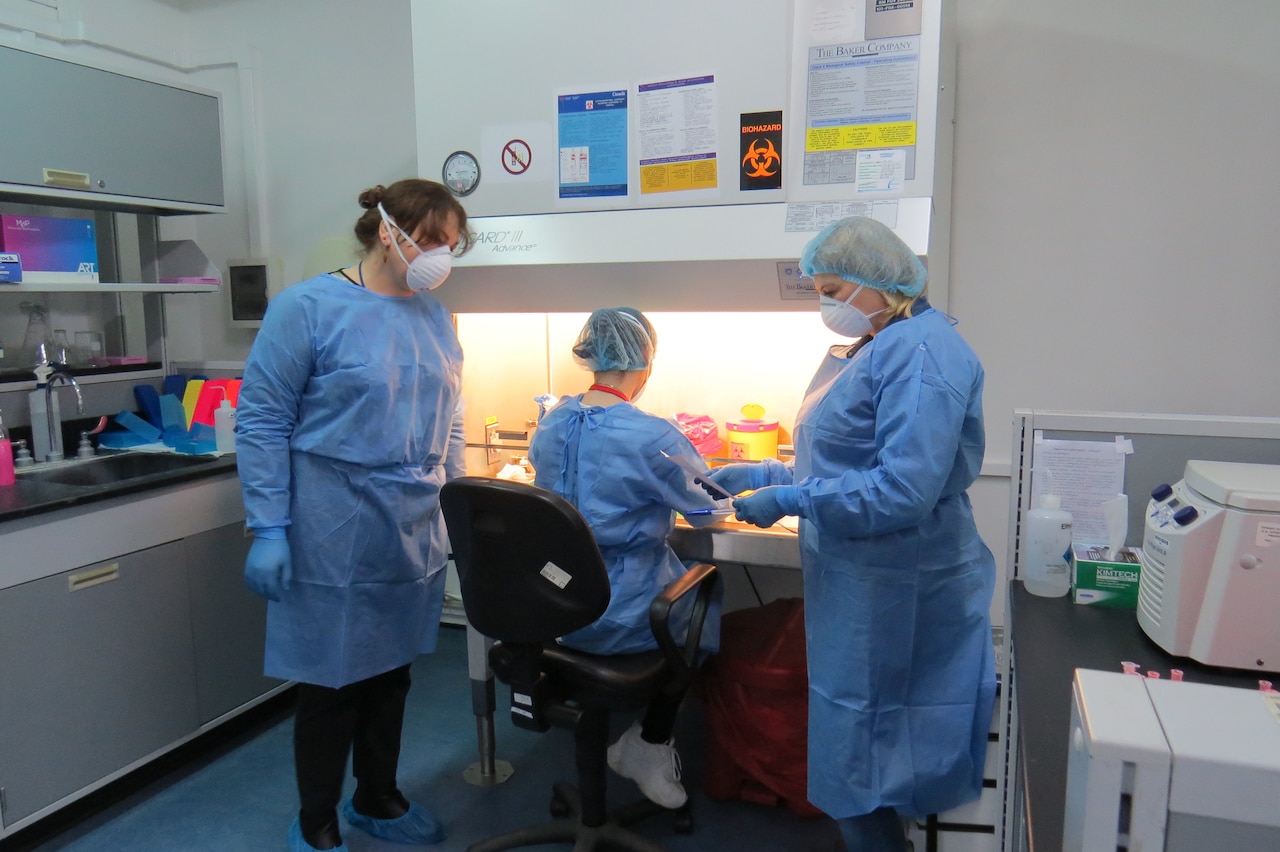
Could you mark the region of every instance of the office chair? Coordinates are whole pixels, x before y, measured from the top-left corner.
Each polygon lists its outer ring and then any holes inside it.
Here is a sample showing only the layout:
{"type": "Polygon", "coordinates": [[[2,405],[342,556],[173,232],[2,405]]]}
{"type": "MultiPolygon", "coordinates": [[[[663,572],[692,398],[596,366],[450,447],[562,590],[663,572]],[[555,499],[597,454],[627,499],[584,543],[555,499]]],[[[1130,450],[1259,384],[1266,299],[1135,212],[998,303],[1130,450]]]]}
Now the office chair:
{"type": "MultiPolygon", "coordinates": [[[[558,495],[525,483],[465,476],[443,485],[441,498],[468,620],[478,632],[495,640],[489,663],[499,679],[511,686],[511,715],[516,726],[543,733],[553,725],[574,730],[578,784],[558,782],[553,787],[550,822],[520,829],[470,845],[468,852],[490,852],[553,842],[569,842],[579,852],[606,846],[641,852],[661,852],[661,846],[626,828],[637,821],[666,810],[646,799],[608,813],[605,805],[610,711],[640,710],[660,691],[686,690],[695,675],[700,634],[718,577],[714,566],[700,563],[654,598],[648,614],[659,650],[635,654],[599,656],[558,645],[554,639],[595,622],[605,610],[611,597],[608,574],[591,530],[575,507],[558,495]],[[672,637],[668,624],[674,604],[692,592],[688,631],[683,646],[672,637]]],[[[676,812],[676,830],[693,830],[688,802],[676,812]]]]}

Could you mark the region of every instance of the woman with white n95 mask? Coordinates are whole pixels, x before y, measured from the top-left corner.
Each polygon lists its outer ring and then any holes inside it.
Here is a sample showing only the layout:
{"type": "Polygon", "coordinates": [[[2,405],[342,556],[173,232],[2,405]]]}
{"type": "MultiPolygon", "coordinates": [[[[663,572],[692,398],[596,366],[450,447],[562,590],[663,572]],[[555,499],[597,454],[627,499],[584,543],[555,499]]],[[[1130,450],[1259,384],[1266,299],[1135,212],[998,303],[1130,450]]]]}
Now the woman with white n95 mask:
{"type": "Polygon", "coordinates": [[[361,249],[357,263],[291,286],[272,299],[247,361],[238,405],[237,460],[249,528],[256,534],[245,564],[245,584],[269,600],[264,673],[298,683],[294,731],[294,759],[301,808],[287,835],[289,851],[345,850],[337,819],[340,808],[347,823],[382,839],[419,846],[443,840],[442,825],[426,808],[403,797],[397,779],[401,733],[413,659],[434,650],[443,602],[447,553],[438,497],[443,482],[464,473],[461,392],[462,353],[449,311],[428,292],[447,277],[451,252],[467,247],[466,212],[445,187],[430,180],[409,179],[363,191],[354,232],[361,249]],[[340,801],[349,756],[357,785],[350,800],[340,801]]]}
{"type": "Polygon", "coordinates": [[[766,527],[785,515],[799,515],[809,677],[809,800],[836,820],[849,850],[893,852],[907,848],[899,817],[925,817],[978,798],[996,685],[989,613],[995,578],[995,561],[977,532],[966,490],[978,476],[984,449],[982,365],[946,316],[930,306],[924,295],[927,271],[915,253],[886,226],[869,218],[853,217],[830,224],[807,245],[799,264],[820,295],[822,320],[833,332],[855,340],[829,350],[807,390],[793,429],[794,463],[733,464],[713,470],[709,478],[733,493],[757,489],[733,502],[739,518],[766,527]]]}

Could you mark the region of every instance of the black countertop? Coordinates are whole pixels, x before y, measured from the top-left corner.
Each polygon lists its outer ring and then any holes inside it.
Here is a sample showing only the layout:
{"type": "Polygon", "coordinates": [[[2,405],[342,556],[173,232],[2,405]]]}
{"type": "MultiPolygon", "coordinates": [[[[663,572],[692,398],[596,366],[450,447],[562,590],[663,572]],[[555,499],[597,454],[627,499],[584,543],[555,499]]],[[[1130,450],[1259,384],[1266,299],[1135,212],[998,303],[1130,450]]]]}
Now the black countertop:
{"type": "Polygon", "coordinates": [[[163,471],[102,485],[68,485],[25,479],[21,468],[14,486],[0,486],[0,523],[39,514],[200,479],[236,470],[236,457],[234,453],[221,456],[191,456],[192,463],[179,469],[163,471]]]}
{"type": "Polygon", "coordinates": [[[1019,771],[1024,779],[1028,828],[1033,852],[1061,852],[1064,815],[1072,684],[1075,668],[1121,672],[1121,661],[1136,661],[1144,672],[1155,669],[1165,679],[1173,667],[1182,670],[1187,681],[1257,689],[1258,678],[1277,679],[1274,675],[1205,666],[1192,660],[1171,656],[1149,639],[1138,623],[1134,610],[1073,604],[1069,596],[1057,598],[1038,597],[1026,592],[1021,581],[1012,581],[1010,589],[1014,675],[1019,711],[1021,762],[1019,771]]]}

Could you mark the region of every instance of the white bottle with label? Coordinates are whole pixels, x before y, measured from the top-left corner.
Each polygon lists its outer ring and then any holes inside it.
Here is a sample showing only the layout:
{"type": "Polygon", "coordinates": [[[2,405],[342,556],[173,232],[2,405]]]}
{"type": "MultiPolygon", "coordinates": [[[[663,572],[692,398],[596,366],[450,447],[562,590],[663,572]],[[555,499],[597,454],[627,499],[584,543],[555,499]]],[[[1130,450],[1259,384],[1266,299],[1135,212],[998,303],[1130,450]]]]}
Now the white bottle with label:
{"type": "Polygon", "coordinates": [[[1061,508],[1060,497],[1050,494],[1040,497],[1040,507],[1028,512],[1026,518],[1026,557],[1022,578],[1027,591],[1037,596],[1058,597],[1067,594],[1070,589],[1070,565],[1073,521],[1070,513],[1061,508]]]}
{"type": "Polygon", "coordinates": [[[229,400],[225,398],[221,400],[219,408],[215,409],[215,429],[216,451],[220,453],[235,453],[235,435],[236,411],[231,405],[229,400]]]}

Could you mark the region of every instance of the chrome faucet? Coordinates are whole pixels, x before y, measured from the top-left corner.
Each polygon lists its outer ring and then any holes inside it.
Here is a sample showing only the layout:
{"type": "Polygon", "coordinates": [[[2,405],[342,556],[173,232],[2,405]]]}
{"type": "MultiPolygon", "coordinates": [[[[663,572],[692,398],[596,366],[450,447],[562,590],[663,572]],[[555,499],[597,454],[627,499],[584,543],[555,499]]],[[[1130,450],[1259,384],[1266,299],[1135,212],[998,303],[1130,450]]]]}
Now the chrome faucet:
{"type": "Polygon", "coordinates": [[[61,432],[61,426],[60,417],[55,414],[53,403],[53,393],[54,385],[60,380],[65,384],[70,384],[75,393],[77,404],[77,413],[82,416],[85,410],[81,389],[74,377],[69,373],[63,370],[55,370],[48,378],[45,388],[46,404],[45,409],[47,413],[48,427],[49,450],[46,456],[46,461],[52,462],[61,461],[64,457],[63,453],[55,449],[59,444],[58,438],[61,432]]]}

